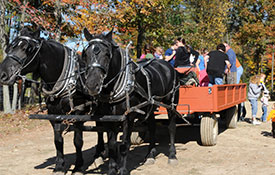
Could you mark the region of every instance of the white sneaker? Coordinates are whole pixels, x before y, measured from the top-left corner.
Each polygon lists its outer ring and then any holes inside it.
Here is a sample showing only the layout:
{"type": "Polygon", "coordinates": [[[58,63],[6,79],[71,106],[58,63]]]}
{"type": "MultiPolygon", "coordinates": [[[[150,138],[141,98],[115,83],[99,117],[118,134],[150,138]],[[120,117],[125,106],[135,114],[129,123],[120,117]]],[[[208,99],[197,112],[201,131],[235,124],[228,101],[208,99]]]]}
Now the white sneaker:
{"type": "Polygon", "coordinates": [[[252,123],[254,125],[260,125],[262,123],[256,120],[253,120],[252,123]]]}

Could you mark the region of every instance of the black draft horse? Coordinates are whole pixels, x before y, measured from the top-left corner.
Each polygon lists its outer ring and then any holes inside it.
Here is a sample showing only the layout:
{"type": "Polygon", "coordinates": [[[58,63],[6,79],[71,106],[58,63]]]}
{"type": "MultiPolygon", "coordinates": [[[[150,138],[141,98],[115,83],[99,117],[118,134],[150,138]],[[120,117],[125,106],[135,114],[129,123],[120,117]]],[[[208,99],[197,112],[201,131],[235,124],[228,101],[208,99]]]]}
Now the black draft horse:
{"type": "Polygon", "coordinates": [[[118,122],[100,123],[110,129],[107,133],[108,138],[109,160],[109,169],[108,174],[130,174],[126,167],[126,161],[130,146],[130,140],[131,134],[135,120],[143,121],[147,120],[150,140],[149,152],[147,156],[147,162],[154,163],[156,154],[155,143],[155,122],[154,111],[158,106],[163,105],[167,108],[169,119],[170,148],[169,149],[168,163],[177,163],[175,144],[176,122],[176,113],[175,109],[178,102],[178,92],[179,82],[177,77],[177,73],[169,63],[163,60],[154,59],[141,62],[137,64],[133,62],[127,63],[127,52],[119,47],[112,39],[112,31],[104,35],[91,35],[88,30],[84,29],[85,38],[89,41],[89,45],[84,49],[81,58],[87,67],[83,86],[88,89],[89,94],[93,97],[98,100],[98,105],[94,115],[125,115],[126,119],[122,122],[118,122]],[[119,131],[120,126],[123,132],[122,143],[118,146],[117,139],[117,135],[119,131]]]}
{"type": "MultiPolygon", "coordinates": [[[[33,32],[27,28],[23,28],[18,37],[8,46],[6,51],[7,55],[3,62],[0,65],[0,84],[11,85],[22,75],[32,72],[37,76],[41,77],[43,85],[43,91],[46,97],[46,103],[48,111],[48,114],[65,114],[72,110],[72,102],[74,107],[75,106],[86,103],[90,98],[90,96],[86,96],[82,94],[82,88],[76,88],[75,81],[76,76],[75,72],[78,56],[74,51],[53,40],[46,40],[40,37],[40,30],[33,32]]],[[[54,174],[65,174],[64,165],[65,164],[63,147],[64,141],[61,133],[66,129],[66,125],[60,122],[51,121],[51,124],[54,130],[54,140],[56,151],[56,163],[54,171],[54,174]]],[[[83,135],[81,128],[84,122],[77,122],[73,124],[75,128],[74,137],[74,143],[76,150],[76,161],[73,173],[79,172],[79,175],[83,170],[83,159],[82,155],[83,135]]],[[[87,109],[83,109],[83,111],[75,111],[75,114],[81,114],[87,109]]]]}

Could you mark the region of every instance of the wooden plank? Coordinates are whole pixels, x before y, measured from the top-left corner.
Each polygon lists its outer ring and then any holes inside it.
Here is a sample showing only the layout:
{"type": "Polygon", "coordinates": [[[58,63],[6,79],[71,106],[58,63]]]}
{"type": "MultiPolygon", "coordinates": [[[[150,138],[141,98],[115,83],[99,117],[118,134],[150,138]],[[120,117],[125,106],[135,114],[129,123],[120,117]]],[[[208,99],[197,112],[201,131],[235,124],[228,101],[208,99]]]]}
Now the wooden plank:
{"type": "Polygon", "coordinates": [[[83,115],[63,115],[45,114],[30,114],[29,117],[31,119],[38,119],[56,121],[63,121],[65,120],[79,122],[93,121],[108,122],[121,122],[125,120],[126,118],[126,116],[124,115],[107,115],[101,116],[83,115]]]}

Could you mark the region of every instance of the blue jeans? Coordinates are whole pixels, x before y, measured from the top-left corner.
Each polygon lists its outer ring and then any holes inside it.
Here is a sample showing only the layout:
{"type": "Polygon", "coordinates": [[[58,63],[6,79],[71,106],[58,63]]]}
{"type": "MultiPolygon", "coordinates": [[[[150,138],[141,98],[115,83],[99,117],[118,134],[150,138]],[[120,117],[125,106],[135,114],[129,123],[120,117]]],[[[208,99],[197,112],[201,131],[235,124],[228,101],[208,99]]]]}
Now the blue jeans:
{"type": "Polygon", "coordinates": [[[256,118],[257,112],[257,107],[258,103],[257,102],[257,98],[251,98],[253,99],[248,99],[251,104],[252,113],[252,117],[255,118],[256,118]]]}
{"type": "Polygon", "coordinates": [[[237,68],[237,83],[236,81],[237,85],[240,81],[241,76],[243,73],[243,67],[241,66],[237,68]]]}
{"type": "Polygon", "coordinates": [[[209,79],[209,83],[208,86],[211,87],[215,84],[218,85],[222,85],[223,83],[223,78],[211,76],[212,75],[208,75],[209,79]]]}
{"type": "Polygon", "coordinates": [[[265,122],[266,122],[267,118],[267,106],[263,105],[262,108],[262,113],[263,111],[262,115],[261,120],[265,122]]]}

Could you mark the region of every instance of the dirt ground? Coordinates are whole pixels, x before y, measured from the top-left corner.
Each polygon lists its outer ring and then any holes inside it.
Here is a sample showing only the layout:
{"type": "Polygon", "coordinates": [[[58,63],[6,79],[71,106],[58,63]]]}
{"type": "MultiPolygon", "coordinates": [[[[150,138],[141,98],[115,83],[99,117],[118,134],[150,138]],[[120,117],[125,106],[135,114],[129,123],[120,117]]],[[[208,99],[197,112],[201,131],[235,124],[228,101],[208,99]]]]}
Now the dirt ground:
{"type": "MultiPolygon", "coordinates": [[[[176,147],[177,151],[178,165],[167,165],[168,159],[167,160],[168,145],[162,142],[157,147],[159,153],[157,157],[154,165],[143,165],[142,163],[148,148],[146,143],[139,146],[132,146],[128,161],[128,167],[133,175],[156,175],[176,175],[180,174],[193,175],[240,175],[275,175],[275,140],[271,135],[271,122],[263,123],[258,126],[251,125],[248,121],[251,115],[250,105],[246,101],[247,116],[247,120],[243,122],[238,122],[237,129],[229,129],[225,130],[220,127],[217,145],[209,147],[201,146],[196,142],[199,140],[199,126],[193,127],[179,127],[177,130],[177,142],[176,147]]],[[[18,130],[0,135],[0,175],[40,175],[51,174],[54,165],[55,155],[55,150],[53,142],[53,131],[48,121],[27,121],[36,126],[31,128],[18,130]]],[[[84,155],[86,168],[86,174],[105,174],[107,169],[107,162],[101,165],[91,164],[91,158],[95,150],[94,146],[96,142],[96,133],[84,133],[84,155]]],[[[75,157],[72,139],[73,133],[68,133],[65,137],[65,151],[66,167],[68,170],[67,174],[71,174],[75,157]]],[[[261,114],[261,109],[259,103],[258,118],[261,114]]],[[[158,134],[165,136],[166,133],[158,134]]],[[[20,121],[17,127],[21,126],[20,121]]],[[[29,123],[23,123],[25,126],[29,123]]]]}

